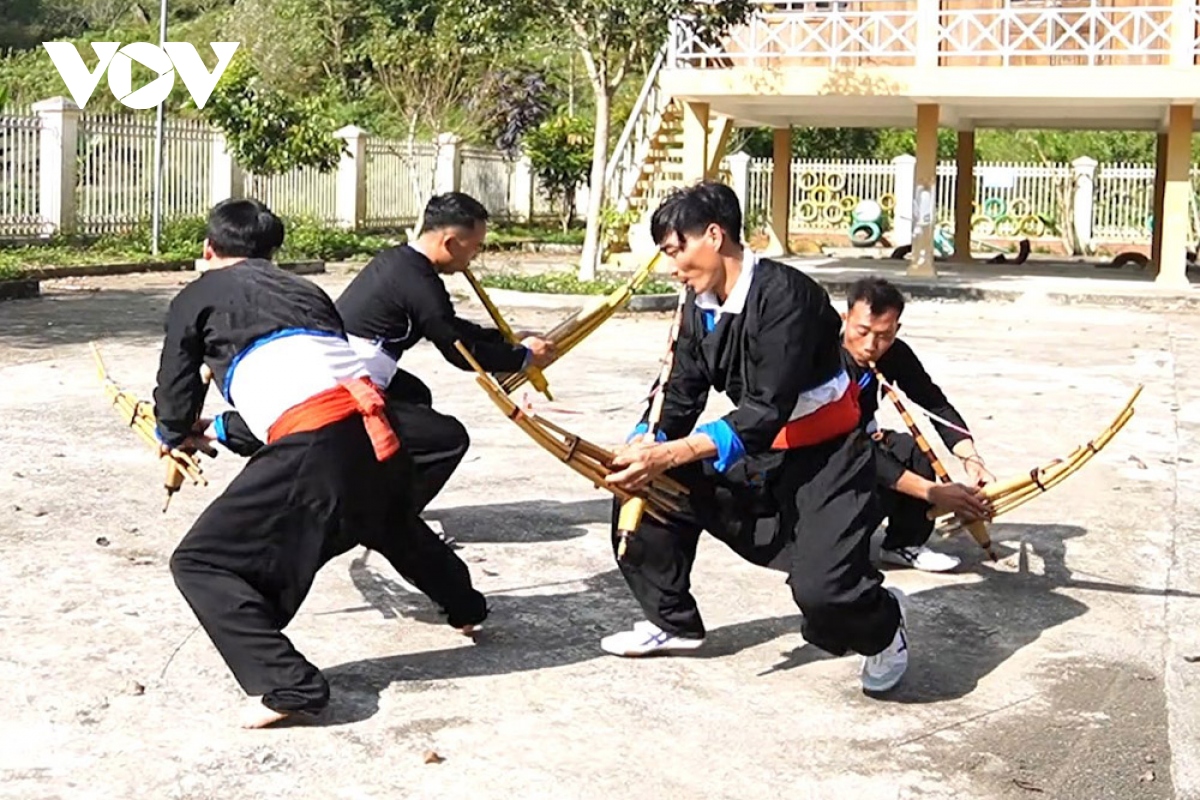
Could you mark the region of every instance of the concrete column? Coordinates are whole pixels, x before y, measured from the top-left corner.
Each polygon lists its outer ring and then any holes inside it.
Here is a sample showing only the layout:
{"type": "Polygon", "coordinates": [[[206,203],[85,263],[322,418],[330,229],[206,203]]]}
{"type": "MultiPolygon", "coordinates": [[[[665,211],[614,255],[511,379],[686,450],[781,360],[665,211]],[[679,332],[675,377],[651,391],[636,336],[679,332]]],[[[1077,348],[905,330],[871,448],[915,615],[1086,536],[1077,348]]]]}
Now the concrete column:
{"type": "Polygon", "coordinates": [[[335,132],[335,136],[345,141],[346,145],[337,168],[335,196],[335,223],[340,227],[353,230],[360,226],[366,215],[366,144],[367,132],[359,127],[351,125],[342,128],[335,132]]]}
{"type": "Polygon", "coordinates": [[[461,186],[461,154],[462,138],[456,134],[450,133],[442,133],[437,138],[437,153],[433,189],[434,194],[440,194],[459,190],[461,186]]]}
{"type": "Polygon", "coordinates": [[[76,202],[78,135],[81,109],[70,99],[60,96],[33,104],[31,108],[41,119],[39,150],[39,206],[43,229],[47,233],[70,234],[75,232],[77,219],[76,202]]]}
{"type": "Polygon", "coordinates": [[[1093,238],[1093,230],[1095,194],[1094,188],[1098,161],[1083,155],[1072,162],[1073,205],[1074,209],[1073,221],[1079,244],[1085,247],[1091,243],[1093,238]]]}
{"type": "Polygon", "coordinates": [[[975,158],[975,134],[973,130],[960,130],[957,134],[957,169],[955,207],[954,250],[953,261],[959,263],[974,263],[971,251],[971,225],[975,192],[974,168],[975,158]]]}
{"type": "Polygon", "coordinates": [[[1156,283],[1167,286],[1184,286],[1188,284],[1186,273],[1186,255],[1190,227],[1189,212],[1189,201],[1192,190],[1190,178],[1190,157],[1194,107],[1189,105],[1171,105],[1169,113],[1163,210],[1161,218],[1156,218],[1155,225],[1162,228],[1162,242],[1156,283]]]}
{"type": "Polygon", "coordinates": [[[709,142],[709,103],[685,102],[681,104],[683,108],[682,123],[682,161],[681,168],[683,185],[687,186],[703,180],[707,177],[709,168],[708,157],[710,147],[709,142]]]}
{"type": "Polygon", "coordinates": [[[910,155],[900,155],[893,159],[894,174],[893,191],[895,205],[891,215],[892,229],[889,240],[895,247],[911,244],[913,229],[913,202],[915,191],[915,172],[916,158],[910,155]]]}
{"type": "Polygon", "coordinates": [[[1152,213],[1153,222],[1152,233],[1151,261],[1155,269],[1161,261],[1162,253],[1162,229],[1163,209],[1167,168],[1167,136],[1164,132],[1157,135],[1156,150],[1156,166],[1154,178],[1152,213]]]}
{"type": "Polygon", "coordinates": [[[915,186],[913,202],[913,236],[911,260],[907,272],[911,276],[932,277],[936,276],[934,257],[933,238],[936,220],[935,201],[939,108],[937,104],[922,104],[917,107],[915,186]]]}
{"type": "Polygon", "coordinates": [[[749,190],[749,169],[751,161],[750,155],[744,152],[739,152],[728,157],[728,161],[730,176],[730,185],[737,197],[744,218],[748,216],[751,210],[749,204],[750,199],[749,190]]]}
{"type": "Polygon", "coordinates": [[[726,154],[728,142],[733,129],[732,118],[725,116],[719,116],[710,122],[707,146],[706,180],[715,179],[720,171],[720,165],[726,154]]]}
{"type": "Polygon", "coordinates": [[[212,171],[210,183],[210,204],[214,205],[226,199],[245,197],[245,174],[232,155],[228,151],[225,136],[219,131],[214,135],[212,147],[212,171]]]}
{"type": "Polygon", "coordinates": [[[791,190],[792,157],[790,128],[776,128],[774,132],[770,211],[768,228],[769,244],[766,251],[766,255],[785,255],[790,253],[789,236],[789,225],[791,190]]]}

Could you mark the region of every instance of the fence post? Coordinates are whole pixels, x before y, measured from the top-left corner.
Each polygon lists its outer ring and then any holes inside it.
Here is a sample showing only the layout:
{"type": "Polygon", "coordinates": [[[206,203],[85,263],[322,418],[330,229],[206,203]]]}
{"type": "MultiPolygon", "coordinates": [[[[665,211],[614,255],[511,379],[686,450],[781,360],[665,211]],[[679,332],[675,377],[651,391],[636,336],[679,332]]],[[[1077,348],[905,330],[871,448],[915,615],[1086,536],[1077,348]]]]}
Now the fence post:
{"type": "Polygon", "coordinates": [[[212,173],[210,185],[210,206],[227,199],[245,197],[245,174],[232,155],[228,150],[226,137],[219,131],[215,131],[212,142],[212,173]]]}
{"type": "Polygon", "coordinates": [[[368,135],[366,131],[354,125],[348,125],[335,132],[335,136],[345,141],[346,145],[337,168],[335,203],[335,218],[337,226],[356,231],[366,217],[366,140],[368,135]]]}
{"type": "Polygon", "coordinates": [[[727,157],[730,177],[730,187],[737,196],[742,212],[744,221],[751,215],[749,178],[751,157],[748,153],[741,151],[727,157]]]}
{"type": "Polygon", "coordinates": [[[893,158],[894,174],[894,187],[893,192],[895,203],[892,215],[892,233],[888,238],[892,245],[897,246],[912,244],[913,207],[915,187],[916,156],[904,154],[893,158]]]}
{"type": "Polygon", "coordinates": [[[509,212],[514,219],[521,222],[529,222],[533,218],[535,183],[532,163],[528,155],[522,153],[513,163],[513,173],[509,212]]]}
{"type": "Polygon", "coordinates": [[[437,158],[434,179],[434,193],[439,194],[452,191],[459,191],[461,184],[461,148],[462,138],[455,133],[441,133],[437,138],[437,158]]]}
{"type": "Polygon", "coordinates": [[[1074,215],[1073,221],[1078,241],[1082,245],[1090,245],[1093,239],[1094,209],[1094,186],[1098,161],[1089,157],[1083,156],[1074,160],[1071,165],[1072,174],[1074,215]]]}
{"type": "Polygon", "coordinates": [[[70,234],[75,232],[77,220],[77,201],[76,197],[78,136],[81,109],[70,99],[59,96],[33,104],[31,109],[40,117],[39,166],[39,207],[43,230],[49,233],[70,234]]]}

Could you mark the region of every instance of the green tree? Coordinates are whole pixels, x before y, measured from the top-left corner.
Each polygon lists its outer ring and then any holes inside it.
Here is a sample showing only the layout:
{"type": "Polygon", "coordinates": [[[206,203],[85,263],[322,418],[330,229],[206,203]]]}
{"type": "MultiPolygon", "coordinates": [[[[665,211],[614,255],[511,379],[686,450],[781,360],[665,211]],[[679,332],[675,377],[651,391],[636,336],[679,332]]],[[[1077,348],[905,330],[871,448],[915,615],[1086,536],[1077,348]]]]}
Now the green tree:
{"type": "Polygon", "coordinates": [[[279,174],[301,166],[312,167],[326,173],[336,167],[345,145],[333,135],[334,123],[324,112],[319,98],[291,97],[264,84],[249,58],[235,56],[203,111],[205,117],[224,132],[229,150],[243,168],[260,175],[279,174]]]}
{"type": "Polygon", "coordinates": [[[577,186],[586,179],[592,164],[593,141],[591,125],[584,119],[561,113],[525,134],[524,144],[534,172],[552,202],[560,207],[563,232],[567,232],[573,219],[577,186]]]}
{"type": "Polygon", "coordinates": [[[580,55],[591,86],[594,102],[593,154],[589,190],[587,225],[580,275],[585,280],[594,278],[601,250],[601,217],[605,202],[605,174],[608,163],[612,104],[614,96],[631,72],[648,64],[665,41],[672,21],[686,17],[700,38],[712,42],[731,26],[744,20],[749,12],[748,0],[730,0],[718,3],[677,0],[528,0],[531,9],[540,17],[543,29],[554,31],[558,36],[568,35],[580,55]]]}

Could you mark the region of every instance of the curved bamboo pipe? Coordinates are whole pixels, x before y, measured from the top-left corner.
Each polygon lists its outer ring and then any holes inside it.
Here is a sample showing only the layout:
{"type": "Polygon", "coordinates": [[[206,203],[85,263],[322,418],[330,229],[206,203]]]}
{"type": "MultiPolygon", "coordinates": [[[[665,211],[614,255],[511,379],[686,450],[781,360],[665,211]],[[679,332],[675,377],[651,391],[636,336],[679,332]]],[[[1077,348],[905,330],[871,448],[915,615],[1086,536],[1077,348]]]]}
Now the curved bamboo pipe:
{"type": "MultiPolygon", "coordinates": [[[[486,292],[483,286],[468,268],[463,270],[464,275],[483,304],[494,322],[507,341],[515,345],[519,344],[511,327],[503,317],[486,292]]],[[[549,390],[547,381],[541,369],[531,365],[523,371],[527,373],[529,382],[550,401],[554,399],[549,390]]]]}
{"type": "MultiPolygon", "coordinates": [[[[687,296],[686,290],[681,290],[676,310],[669,335],[667,352],[664,357],[658,380],[658,390],[652,401],[647,419],[648,435],[655,438],[662,413],[668,379],[673,368],[675,349],[687,296]]],[[[640,525],[641,519],[645,511],[646,501],[640,497],[634,497],[624,502],[620,509],[617,528],[618,542],[617,556],[618,560],[624,556],[629,540],[640,525]]]]}
{"type": "MultiPolygon", "coordinates": [[[[870,362],[870,368],[882,388],[901,416],[922,453],[929,459],[938,480],[942,483],[947,484],[952,482],[948,473],[933,449],[927,441],[900,398],[877,368],[874,362],[870,362]]],[[[991,560],[996,561],[997,557],[992,545],[986,524],[981,520],[965,524],[966,528],[975,540],[987,553],[991,560]]]]}

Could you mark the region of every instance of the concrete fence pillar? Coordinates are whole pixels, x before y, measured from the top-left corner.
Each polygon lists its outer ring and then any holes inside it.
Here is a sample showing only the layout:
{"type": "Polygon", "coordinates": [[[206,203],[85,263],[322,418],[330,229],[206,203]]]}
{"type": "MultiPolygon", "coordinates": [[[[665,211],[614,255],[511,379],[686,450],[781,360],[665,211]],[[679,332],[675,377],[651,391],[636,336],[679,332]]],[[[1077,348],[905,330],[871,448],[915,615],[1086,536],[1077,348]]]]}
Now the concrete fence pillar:
{"type": "Polygon", "coordinates": [[[71,234],[76,230],[77,216],[76,195],[78,138],[81,110],[72,100],[59,96],[33,104],[31,109],[40,117],[39,168],[39,212],[45,233],[71,234]]]}

